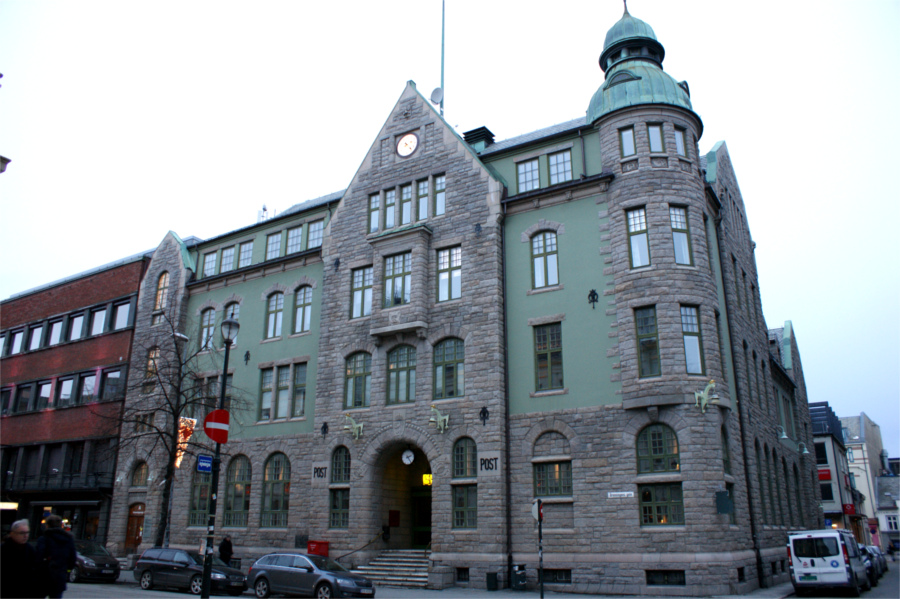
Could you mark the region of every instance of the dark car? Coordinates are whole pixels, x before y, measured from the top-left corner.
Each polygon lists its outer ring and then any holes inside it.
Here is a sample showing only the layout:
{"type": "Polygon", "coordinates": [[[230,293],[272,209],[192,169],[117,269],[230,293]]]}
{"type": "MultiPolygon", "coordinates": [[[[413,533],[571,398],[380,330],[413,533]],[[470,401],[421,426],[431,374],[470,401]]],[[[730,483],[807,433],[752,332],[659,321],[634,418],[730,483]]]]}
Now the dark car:
{"type": "Polygon", "coordinates": [[[351,572],[334,560],[326,557],[299,553],[279,552],[266,555],[257,560],[251,567],[248,574],[250,585],[258,599],[264,599],[273,593],[277,594],[313,596],[319,599],[330,599],[334,597],[374,597],[375,591],[373,583],[363,576],[351,572]]]}
{"type": "Polygon", "coordinates": [[[887,558],[879,547],[874,545],[868,546],[868,547],[874,559],[878,562],[881,572],[881,576],[884,576],[888,571],[887,558]]]}
{"type": "Polygon", "coordinates": [[[118,578],[120,573],[120,562],[108,552],[103,545],[91,540],[75,540],[76,554],[76,564],[69,573],[69,582],[79,582],[83,580],[100,580],[114,583],[118,578]]]}
{"type": "MultiPolygon", "coordinates": [[[[203,558],[195,551],[156,547],[146,550],[135,565],[134,576],[143,590],[148,590],[156,586],[186,589],[193,594],[201,594],[202,587],[203,558]]],[[[211,592],[216,593],[224,592],[236,596],[242,594],[247,588],[247,577],[239,570],[228,566],[218,558],[214,558],[211,577],[211,592]]]]}

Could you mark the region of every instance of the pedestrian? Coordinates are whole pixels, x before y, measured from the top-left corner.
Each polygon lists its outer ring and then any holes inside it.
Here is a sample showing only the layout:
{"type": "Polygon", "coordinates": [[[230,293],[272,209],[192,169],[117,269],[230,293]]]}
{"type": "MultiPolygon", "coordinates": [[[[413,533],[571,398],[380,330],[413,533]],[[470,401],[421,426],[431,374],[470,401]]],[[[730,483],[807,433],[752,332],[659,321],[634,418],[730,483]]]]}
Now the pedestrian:
{"type": "Polygon", "coordinates": [[[76,563],[76,551],[73,536],[62,528],[62,517],[52,514],[45,519],[47,528],[42,536],[37,540],[37,551],[38,559],[45,572],[39,575],[45,578],[50,599],[60,599],[67,586],[67,582],[69,573],[76,563]]]}
{"type": "Polygon", "coordinates": [[[230,536],[226,534],[219,546],[219,557],[225,564],[230,566],[231,561],[233,554],[233,548],[230,536]]]}
{"type": "Polygon", "coordinates": [[[897,551],[893,543],[891,543],[888,549],[888,553],[891,557],[892,562],[896,561],[896,553],[897,551]]]}
{"type": "Polygon", "coordinates": [[[37,569],[38,559],[35,549],[28,542],[30,530],[28,519],[22,519],[12,523],[9,535],[0,546],[0,563],[2,563],[2,575],[0,575],[0,597],[7,598],[36,598],[40,596],[40,591],[36,588],[39,581],[37,569]]]}

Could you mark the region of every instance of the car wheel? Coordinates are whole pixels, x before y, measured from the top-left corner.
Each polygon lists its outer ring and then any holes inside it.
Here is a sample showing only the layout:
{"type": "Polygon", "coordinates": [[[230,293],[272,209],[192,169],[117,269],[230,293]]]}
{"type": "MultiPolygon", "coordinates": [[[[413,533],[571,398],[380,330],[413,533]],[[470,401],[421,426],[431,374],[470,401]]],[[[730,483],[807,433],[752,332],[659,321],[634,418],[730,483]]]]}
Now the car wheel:
{"type": "Polygon", "coordinates": [[[315,595],[316,599],[332,599],[333,595],[332,587],[326,583],[321,583],[316,589],[315,595]]]}
{"type": "Polygon", "coordinates": [[[201,575],[196,575],[191,578],[189,589],[190,594],[198,595],[201,594],[202,590],[203,583],[201,575]]]}
{"type": "Polygon", "coordinates": [[[259,599],[264,599],[268,597],[270,593],[270,589],[268,581],[266,578],[260,578],[255,581],[254,588],[255,596],[259,599]]]}
{"type": "Polygon", "coordinates": [[[152,573],[148,570],[143,572],[140,578],[140,585],[143,590],[148,590],[152,589],[153,585],[152,573]]]}
{"type": "Polygon", "coordinates": [[[68,578],[69,582],[74,583],[78,582],[80,577],[80,572],[79,568],[75,565],[69,573],[69,577],[68,578]]]}

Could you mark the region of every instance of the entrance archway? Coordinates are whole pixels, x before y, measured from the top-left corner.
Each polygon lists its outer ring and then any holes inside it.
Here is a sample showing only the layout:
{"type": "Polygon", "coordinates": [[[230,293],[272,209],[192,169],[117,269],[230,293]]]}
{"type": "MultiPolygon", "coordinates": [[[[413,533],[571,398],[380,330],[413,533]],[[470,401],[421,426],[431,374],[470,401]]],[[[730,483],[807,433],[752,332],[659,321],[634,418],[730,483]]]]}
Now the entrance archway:
{"type": "Polygon", "coordinates": [[[389,526],[390,536],[388,546],[393,549],[427,549],[431,542],[431,527],[432,505],[431,480],[432,471],[429,461],[421,449],[413,445],[405,443],[396,443],[383,452],[379,470],[380,480],[378,486],[381,490],[381,510],[382,526],[389,526]]]}

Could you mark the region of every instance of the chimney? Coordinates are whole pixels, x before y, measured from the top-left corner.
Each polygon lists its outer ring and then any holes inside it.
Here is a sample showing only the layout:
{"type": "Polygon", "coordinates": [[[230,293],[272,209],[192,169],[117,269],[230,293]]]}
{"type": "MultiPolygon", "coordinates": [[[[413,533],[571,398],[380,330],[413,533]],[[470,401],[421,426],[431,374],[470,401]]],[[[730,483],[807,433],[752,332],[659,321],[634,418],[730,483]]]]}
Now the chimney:
{"type": "Polygon", "coordinates": [[[480,127],[478,128],[464,133],[464,139],[475,151],[479,153],[494,143],[494,135],[490,130],[485,127],[480,127]]]}

